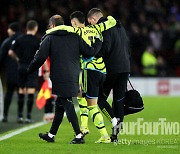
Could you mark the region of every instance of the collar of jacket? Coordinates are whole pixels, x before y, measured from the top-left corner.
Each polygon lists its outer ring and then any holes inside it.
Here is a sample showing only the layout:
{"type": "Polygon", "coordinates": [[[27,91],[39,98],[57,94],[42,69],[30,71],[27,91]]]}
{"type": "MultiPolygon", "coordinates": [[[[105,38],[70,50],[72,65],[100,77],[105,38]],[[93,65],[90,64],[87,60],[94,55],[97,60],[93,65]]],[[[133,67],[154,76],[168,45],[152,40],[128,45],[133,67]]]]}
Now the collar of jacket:
{"type": "Polygon", "coordinates": [[[98,20],[97,24],[98,24],[107,20],[107,18],[106,17],[102,17],[98,20]]]}

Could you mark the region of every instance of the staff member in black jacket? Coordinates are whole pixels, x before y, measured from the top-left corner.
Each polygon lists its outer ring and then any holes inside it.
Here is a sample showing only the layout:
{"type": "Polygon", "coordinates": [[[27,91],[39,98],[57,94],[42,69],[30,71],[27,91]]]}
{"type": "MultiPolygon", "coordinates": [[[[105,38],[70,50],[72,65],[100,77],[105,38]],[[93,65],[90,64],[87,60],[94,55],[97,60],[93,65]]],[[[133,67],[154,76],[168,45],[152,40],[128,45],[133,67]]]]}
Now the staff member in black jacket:
{"type": "Polygon", "coordinates": [[[8,112],[11,102],[14,91],[18,89],[17,75],[18,69],[17,70],[18,65],[17,64],[8,54],[9,48],[10,50],[11,45],[14,40],[21,35],[20,30],[20,26],[18,22],[14,22],[10,24],[7,31],[9,36],[8,38],[4,40],[1,46],[0,51],[0,65],[2,69],[3,64],[5,64],[5,68],[6,82],[7,91],[6,92],[4,102],[4,110],[2,122],[7,122],[8,120],[8,112]]]}
{"type": "MultiPolygon", "coordinates": [[[[107,74],[106,79],[103,86],[103,89],[100,90],[100,92],[98,100],[98,104],[101,109],[105,114],[108,118],[109,117],[109,114],[112,120],[115,116],[117,118],[118,122],[118,123],[113,129],[112,138],[111,136],[112,141],[116,141],[118,133],[119,133],[120,123],[123,122],[124,114],[124,101],[125,93],[127,86],[127,80],[129,75],[130,69],[130,61],[129,44],[129,40],[127,36],[124,28],[121,24],[117,24],[116,26],[108,30],[103,32],[103,42],[102,46],[101,51],[97,56],[102,56],[106,66],[107,74]],[[110,93],[111,89],[113,89],[113,101],[112,105],[113,109],[113,113],[110,106],[107,101],[106,101],[110,93]]],[[[97,8],[92,8],[89,12],[87,16],[88,17],[88,21],[90,24],[94,24],[102,22],[106,20],[106,18],[104,18],[101,10],[97,8]]]]}
{"type": "MultiPolygon", "coordinates": [[[[77,97],[78,93],[79,85],[80,61],[80,54],[88,58],[95,55],[99,51],[101,47],[101,41],[97,39],[95,43],[91,47],[86,44],[77,34],[69,33],[65,31],[58,30],[47,35],[46,35],[40,46],[40,48],[34,59],[29,66],[28,73],[32,73],[36,70],[44,63],[48,56],[50,57],[50,78],[52,82],[52,93],[58,96],[56,101],[55,112],[55,116],[49,133],[45,134],[39,133],[39,137],[48,142],[54,142],[54,138],[63,119],[64,111],[66,111],[67,117],[73,128],[76,134],[76,138],[71,141],[71,144],[75,144],[84,143],[83,135],[81,134],[76,113],[73,104],[72,97],[77,97]]],[[[64,24],[63,18],[59,15],[55,15],[50,18],[49,23],[50,28],[60,25],[64,24]]]]}

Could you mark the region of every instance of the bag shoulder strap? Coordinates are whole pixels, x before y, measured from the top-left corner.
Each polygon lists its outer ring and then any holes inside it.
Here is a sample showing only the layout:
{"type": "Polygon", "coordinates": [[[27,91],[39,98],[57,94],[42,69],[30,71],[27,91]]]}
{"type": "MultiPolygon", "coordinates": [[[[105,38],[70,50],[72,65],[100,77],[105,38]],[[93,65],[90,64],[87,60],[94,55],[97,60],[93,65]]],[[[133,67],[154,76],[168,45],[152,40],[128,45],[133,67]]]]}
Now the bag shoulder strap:
{"type": "Polygon", "coordinates": [[[128,81],[132,89],[135,90],[133,86],[132,87],[132,83],[131,83],[129,78],[128,77],[128,81]]]}

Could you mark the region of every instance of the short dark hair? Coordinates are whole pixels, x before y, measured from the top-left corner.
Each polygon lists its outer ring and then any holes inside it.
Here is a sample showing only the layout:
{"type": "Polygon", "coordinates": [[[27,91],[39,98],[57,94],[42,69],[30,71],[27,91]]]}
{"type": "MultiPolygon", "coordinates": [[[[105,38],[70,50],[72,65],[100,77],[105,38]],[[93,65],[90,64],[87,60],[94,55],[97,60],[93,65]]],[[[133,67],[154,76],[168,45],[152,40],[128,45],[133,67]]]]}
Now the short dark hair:
{"type": "Polygon", "coordinates": [[[85,16],[83,12],[80,11],[77,11],[73,12],[70,16],[70,20],[74,19],[72,18],[77,18],[79,22],[83,24],[84,22],[85,24],[85,16]]]}
{"type": "Polygon", "coordinates": [[[88,12],[87,17],[88,18],[95,14],[99,13],[103,14],[101,10],[98,8],[93,8],[88,12]]]}
{"type": "Polygon", "coordinates": [[[35,27],[39,25],[38,24],[35,20],[29,20],[26,25],[27,30],[34,30],[35,27]]]}
{"type": "Polygon", "coordinates": [[[8,27],[10,29],[15,32],[19,32],[21,28],[19,23],[17,22],[12,22],[14,23],[10,23],[8,27]]]}
{"type": "Polygon", "coordinates": [[[58,15],[53,15],[49,20],[49,25],[50,23],[53,24],[55,26],[63,25],[64,24],[64,20],[62,16],[58,15]]]}

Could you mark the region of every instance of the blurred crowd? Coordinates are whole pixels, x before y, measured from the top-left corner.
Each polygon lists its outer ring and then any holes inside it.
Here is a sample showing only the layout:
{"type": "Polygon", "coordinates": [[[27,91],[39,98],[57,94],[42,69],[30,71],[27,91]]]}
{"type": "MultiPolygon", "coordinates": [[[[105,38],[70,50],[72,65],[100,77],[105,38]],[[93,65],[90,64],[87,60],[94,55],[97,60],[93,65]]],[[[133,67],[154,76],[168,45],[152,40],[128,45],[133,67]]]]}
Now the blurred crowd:
{"type": "Polygon", "coordinates": [[[100,8],[104,13],[106,15],[111,15],[122,22],[126,29],[128,33],[130,39],[131,55],[131,75],[134,76],[180,76],[180,14],[178,2],[177,0],[108,0],[7,0],[1,2],[0,8],[1,12],[0,17],[0,44],[7,36],[7,32],[8,24],[14,21],[19,21],[22,26],[24,32],[25,30],[25,25],[28,19],[34,19],[38,21],[39,27],[38,37],[40,38],[43,34],[47,28],[48,18],[55,14],[59,14],[63,16],[65,21],[65,24],[70,25],[69,15],[76,10],[80,10],[86,14],[91,8],[96,7],[100,8]]]}

